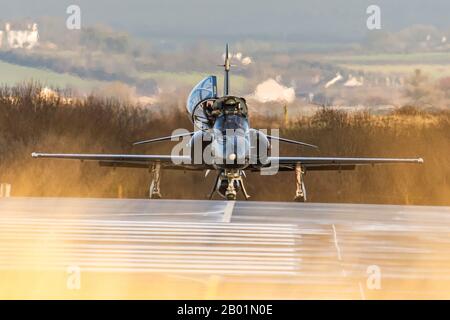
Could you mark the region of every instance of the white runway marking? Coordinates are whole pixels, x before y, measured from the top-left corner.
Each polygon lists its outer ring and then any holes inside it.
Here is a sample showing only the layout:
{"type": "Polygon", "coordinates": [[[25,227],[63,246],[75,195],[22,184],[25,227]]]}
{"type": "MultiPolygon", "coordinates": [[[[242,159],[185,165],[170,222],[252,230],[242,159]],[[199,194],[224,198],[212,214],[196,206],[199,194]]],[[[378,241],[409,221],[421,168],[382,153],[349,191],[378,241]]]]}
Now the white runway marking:
{"type": "Polygon", "coordinates": [[[235,204],[236,201],[228,201],[225,208],[224,213],[223,219],[222,222],[229,223],[230,223],[233,211],[235,204]]]}
{"type": "Polygon", "coordinates": [[[334,223],[332,226],[334,238],[334,243],[337,253],[338,260],[340,261],[342,260],[340,248],[338,242],[336,230],[334,223]]]}

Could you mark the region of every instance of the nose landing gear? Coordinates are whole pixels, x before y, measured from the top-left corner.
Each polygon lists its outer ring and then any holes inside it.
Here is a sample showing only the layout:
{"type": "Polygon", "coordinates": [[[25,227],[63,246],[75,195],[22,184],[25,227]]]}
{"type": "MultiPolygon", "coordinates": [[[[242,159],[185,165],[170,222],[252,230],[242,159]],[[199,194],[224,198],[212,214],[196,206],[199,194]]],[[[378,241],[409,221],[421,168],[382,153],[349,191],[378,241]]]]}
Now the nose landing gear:
{"type": "Polygon", "coordinates": [[[248,200],[250,197],[244,185],[242,177],[242,172],[239,170],[232,170],[228,171],[224,170],[217,177],[216,181],[210,194],[208,195],[210,200],[216,192],[224,198],[228,200],[237,200],[237,193],[241,190],[246,200],[248,200]]]}

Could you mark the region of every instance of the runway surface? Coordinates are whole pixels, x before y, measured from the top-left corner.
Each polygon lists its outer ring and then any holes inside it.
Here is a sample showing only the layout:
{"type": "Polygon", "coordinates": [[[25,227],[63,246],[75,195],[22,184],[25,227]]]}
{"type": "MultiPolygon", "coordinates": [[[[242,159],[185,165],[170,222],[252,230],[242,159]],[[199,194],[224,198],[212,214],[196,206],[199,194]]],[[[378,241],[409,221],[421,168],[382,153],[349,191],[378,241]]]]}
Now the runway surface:
{"type": "Polygon", "coordinates": [[[427,207],[302,203],[102,199],[20,198],[2,198],[0,202],[0,298],[245,298],[327,298],[350,299],[394,298],[450,298],[450,207],[427,207]]]}

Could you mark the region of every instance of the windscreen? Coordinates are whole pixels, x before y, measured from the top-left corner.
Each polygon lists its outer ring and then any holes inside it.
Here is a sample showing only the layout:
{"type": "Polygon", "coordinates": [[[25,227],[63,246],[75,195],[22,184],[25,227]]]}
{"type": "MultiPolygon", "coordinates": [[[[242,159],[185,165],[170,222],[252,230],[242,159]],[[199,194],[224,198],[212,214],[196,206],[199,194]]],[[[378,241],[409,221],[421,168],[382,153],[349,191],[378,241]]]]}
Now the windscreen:
{"type": "Polygon", "coordinates": [[[248,120],[244,117],[240,115],[223,115],[219,117],[218,117],[214,125],[214,129],[218,130],[224,134],[225,134],[227,129],[235,131],[238,133],[247,133],[249,129],[248,120]]]}

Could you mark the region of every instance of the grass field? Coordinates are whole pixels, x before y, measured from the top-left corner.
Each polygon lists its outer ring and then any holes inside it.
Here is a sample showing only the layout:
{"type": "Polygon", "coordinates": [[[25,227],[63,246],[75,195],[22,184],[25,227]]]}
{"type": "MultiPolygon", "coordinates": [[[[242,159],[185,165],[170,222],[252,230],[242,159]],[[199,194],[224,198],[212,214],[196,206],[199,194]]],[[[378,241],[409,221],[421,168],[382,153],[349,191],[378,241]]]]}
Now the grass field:
{"type": "Polygon", "coordinates": [[[63,88],[67,86],[89,91],[105,83],[104,82],[90,79],[84,79],[74,75],[67,74],[63,74],[48,70],[22,66],[0,61],[0,85],[5,85],[12,86],[18,83],[27,82],[31,80],[40,82],[42,85],[46,86],[63,88]]]}
{"type": "MultiPolygon", "coordinates": [[[[192,87],[205,77],[211,74],[196,72],[188,72],[190,73],[182,72],[179,73],[175,72],[171,72],[158,71],[154,72],[144,72],[139,76],[143,79],[154,79],[159,84],[170,83],[174,83],[188,86],[192,87]]],[[[233,74],[232,79],[232,83],[233,89],[240,90],[244,89],[247,80],[245,77],[233,74]]],[[[218,72],[214,72],[214,75],[217,75],[218,86],[221,86],[223,82],[223,77],[219,69],[218,72]]]]}
{"type": "Polygon", "coordinates": [[[388,75],[390,74],[405,75],[411,75],[416,69],[420,69],[423,73],[429,76],[434,79],[437,79],[445,77],[450,77],[450,64],[447,65],[437,64],[375,64],[340,64],[339,66],[347,69],[357,71],[361,71],[367,73],[376,73],[388,75]]]}
{"type": "MultiPolygon", "coordinates": [[[[108,82],[92,79],[87,79],[79,77],[75,75],[59,73],[49,70],[22,66],[5,62],[0,60],[0,85],[4,85],[13,86],[19,83],[33,81],[37,81],[44,86],[63,88],[68,87],[73,87],[85,91],[91,91],[106,84],[108,82]]],[[[167,84],[185,86],[193,86],[209,74],[197,72],[183,73],[157,71],[155,72],[143,72],[139,75],[141,79],[154,79],[160,85],[167,84]]],[[[238,75],[233,75],[232,80],[233,88],[239,91],[245,88],[246,78],[238,75]]],[[[218,84],[220,87],[223,82],[223,76],[218,74],[218,84]]]]}
{"type": "Polygon", "coordinates": [[[332,55],[321,57],[327,61],[336,63],[363,64],[367,64],[371,63],[376,64],[413,64],[450,64],[450,52],[429,52],[427,53],[386,54],[374,54],[354,55],[350,54],[342,55],[332,55]]]}
{"type": "Polygon", "coordinates": [[[431,52],[428,53],[394,54],[376,54],[354,55],[334,55],[321,57],[321,60],[331,63],[350,70],[388,75],[392,74],[401,75],[410,75],[417,69],[421,70],[432,78],[436,79],[450,76],[450,52],[431,52]]]}

